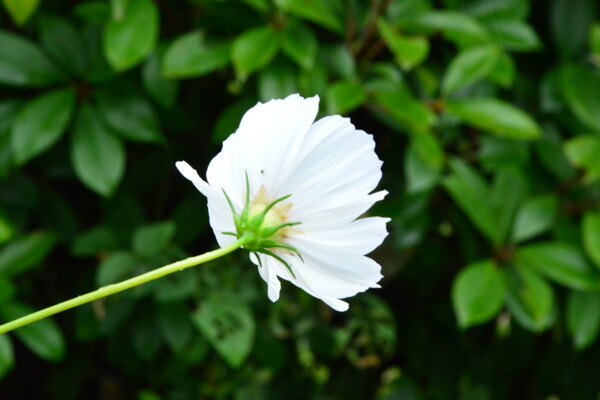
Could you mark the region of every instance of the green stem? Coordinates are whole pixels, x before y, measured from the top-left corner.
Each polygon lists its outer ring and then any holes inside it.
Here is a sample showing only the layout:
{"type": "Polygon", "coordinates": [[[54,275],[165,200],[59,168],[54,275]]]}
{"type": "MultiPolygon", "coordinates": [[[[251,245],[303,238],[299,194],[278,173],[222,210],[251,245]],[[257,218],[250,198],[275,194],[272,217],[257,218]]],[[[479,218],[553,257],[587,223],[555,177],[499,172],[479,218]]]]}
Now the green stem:
{"type": "Polygon", "coordinates": [[[56,314],[63,311],[79,306],[140,285],[178,271],[210,261],[232,252],[242,246],[248,241],[248,237],[244,237],[225,247],[196,256],[185,259],[162,267],[124,281],[119,283],[109,285],[88,293],[33,313],[29,314],[0,326],[0,334],[2,334],[56,314]]]}

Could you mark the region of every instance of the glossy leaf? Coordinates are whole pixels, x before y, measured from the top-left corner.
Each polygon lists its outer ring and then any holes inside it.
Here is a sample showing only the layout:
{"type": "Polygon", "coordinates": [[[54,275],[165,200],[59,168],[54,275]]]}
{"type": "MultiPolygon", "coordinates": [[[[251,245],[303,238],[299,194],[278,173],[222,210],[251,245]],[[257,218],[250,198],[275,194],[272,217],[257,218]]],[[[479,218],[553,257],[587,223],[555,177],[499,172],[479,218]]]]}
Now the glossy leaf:
{"type": "Polygon", "coordinates": [[[162,71],[166,78],[177,79],[201,76],[212,72],[225,66],[230,62],[230,41],[225,41],[207,44],[203,33],[198,31],[193,31],[178,38],[169,45],[165,52],[162,62],[162,71]]]}
{"type": "Polygon", "coordinates": [[[431,134],[418,134],[413,136],[410,145],[408,146],[405,158],[405,171],[407,183],[407,191],[410,193],[415,193],[430,189],[439,181],[444,163],[444,155],[443,150],[435,137],[431,134]]]}
{"type": "Polygon", "coordinates": [[[594,0],[556,0],[551,3],[551,7],[549,15],[552,36],[562,58],[569,59],[574,59],[580,56],[584,53],[587,40],[588,30],[594,19],[594,0]]]}
{"type": "Polygon", "coordinates": [[[13,346],[11,341],[8,335],[0,335],[0,379],[2,379],[5,375],[12,367],[14,363],[14,357],[13,346]]]}
{"type": "Polygon", "coordinates": [[[304,68],[310,68],[314,65],[318,47],[317,37],[309,27],[297,20],[293,19],[286,25],[283,35],[282,48],[284,53],[294,61],[304,68]]]}
{"type": "Polygon", "coordinates": [[[468,124],[479,128],[489,132],[499,137],[508,138],[518,140],[526,140],[539,138],[541,134],[541,129],[534,119],[528,114],[515,106],[493,98],[479,98],[448,102],[447,107],[448,112],[458,117],[468,124]]]}
{"type": "Polygon", "coordinates": [[[13,122],[11,137],[11,148],[16,162],[21,165],[50,147],[59,140],[66,130],[71,118],[75,101],[75,93],[70,89],[61,89],[43,94],[26,104],[18,113],[13,122]]]}
{"type": "Polygon", "coordinates": [[[32,87],[45,87],[63,81],[65,77],[53,64],[37,46],[29,41],[17,35],[4,31],[0,31],[0,83],[17,86],[32,87]]]}
{"type": "Polygon", "coordinates": [[[586,183],[590,183],[600,178],[600,158],[596,155],[600,154],[600,135],[579,135],[569,140],[564,143],[564,151],[569,161],[574,165],[584,170],[585,174],[584,179],[586,183]]]}
{"type": "Polygon", "coordinates": [[[506,304],[512,315],[522,326],[535,332],[540,332],[545,330],[553,324],[555,317],[554,307],[555,301],[554,293],[552,287],[544,280],[532,271],[519,265],[506,271],[507,291],[506,304]]]}
{"type": "Polygon", "coordinates": [[[579,249],[569,244],[554,242],[547,242],[545,243],[536,243],[518,249],[516,253],[517,260],[520,264],[565,286],[577,290],[600,290],[600,272],[589,264],[584,255],[579,249]]]}
{"type": "Polygon", "coordinates": [[[5,245],[0,251],[0,275],[9,277],[20,274],[40,264],[53,248],[55,244],[55,238],[53,234],[40,232],[38,233],[32,233],[14,240],[5,245]]]}
{"type": "Polygon", "coordinates": [[[328,110],[330,114],[345,114],[362,105],[366,99],[366,94],[363,88],[359,83],[348,81],[339,81],[329,87],[328,90],[326,99],[327,99],[328,110]]]}
{"type": "Polygon", "coordinates": [[[446,71],[442,85],[442,90],[445,94],[449,94],[463,87],[476,82],[487,77],[491,72],[500,59],[501,51],[496,45],[484,45],[469,48],[459,53],[451,62],[446,71]]]}
{"type": "Polygon", "coordinates": [[[507,168],[499,171],[494,180],[491,190],[491,206],[497,222],[497,240],[501,242],[505,242],[512,228],[517,210],[522,204],[528,195],[529,190],[529,186],[524,174],[519,170],[515,168],[507,168]]]}
{"type": "Polygon", "coordinates": [[[419,27],[441,30],[448,39],[462,46],[485,43],[490,41],[490,35],[486,29],[474,18],[466,14],[454,11],[446,10],[438,10],[434,11],[429,11],[418,16],[411,23],[419,27]]]}
{"type": "Polygon", "coordinates": [[[234,66],[237,72],[241,76],[246,76],[269,64],[279,49],[280,43],[278,35],[268,26],[264,26],[249,30],[237,37],[232,46],[232,51],[231,55],[234,66]]]}
{"type": "Polygon", "coordinates": [[[122,177],[125,166],[125,152],[122,144],[106,127],[92,108],[85,104],[81,109],[75,125],[71,147],[71,157],[77,176],[87,187],[103,196],[108,196],[112,194],[122,177]]]}
{"type": "Polygon", "coordinates": [[[600,133],[600,74],[585,66],[573,64],[563,67],[560,72],[560,89],[571,111],[577,116],[579,120],[589,128],[600,133]]]}
{"type": "Polygon", "coordinates": [[[121,18],[112,18],[105,27],[103,39],[103,45],[104,53],[109,63],[115,70],[120,71],[128,69],[136,65],[152,53],[156,45],[159,27],[159,16],[157,7],[152,0],[131,0],[121,18]]]}
{"type": "Polygon", "coordinates": [[[338,12],[339,10],[335,6],[335,2],[331,0],[274,0],[277,7],[288,13],[315,23],[336,32],[343,32],[343,26],[342,19],[338,12]]]}
{"type": "Polygon", "coordinates": [[[145,89],[152,99],[165,107],[171,108],[175,105],[176,98],[178,91],[178,83],[172,80],[166,79],[162,74],[159,56],[155,54],[149,58],[143,67],[142,74],[142,81],[145,89]]]}
{"type": "Polygon", "coordinates": [[[96,284],[101,287],[111,284],[117,283],[131,277],[134,273],[135,269],[139,264],[135,257],[130,253],[123,251],[110,254],[109,256],[102,260],[96,272],[96,284]]]}
{"type": "Polygon", "coordinates": [[[510,51],[531,51],[539,49],[542,45],[540,40],[535,31],[526,22],[515,20],[501,20],[493,19],[490,28],[494,34],[494,38],[499,41],[503,49],[510,51]]]}
{"type": "MultiPolygon", "coordinates": [[[[48,361],[57,362],[61,360],[64,356],[66,344],[62,333],[54,321],[47,318],[38,321],[32,324],[24,326],[15,331],[15,335],[24,343],[27,348],[40,357],[48,361]]],[[[35,311],[35,309],[27,305],[18,303],[0,304],[0,313],[5,320],[13,320],[35,311]]]]}
{"type": "Polygon", "coordinates": [[[512,237],[514,241],[519,242],[527,240],[548,231],[552,226],[557,216],[558,201],[556,197],[552,195],[544,195],[528,199],[518,210],[512,232],[512,237]]]}
{"type": "Polygon", "coordinates": [[[216,295],[203,300],[192,318],[194,324],[225,361],[233,368],[239,368],[249,355],[254,340],[255,330],[254,320],[249,310],[244,304],[230,298],[216,295]]]}
{"type": "Polygon", "coordinates": [[[80,33],[72,23],[68,19],[60,17],[48,15],[44,15],[40,22],[40,39],[50,58],[65,71],[74,76],[82,77],[85,76],[87,66],[85,45],[80,33]]]}
{"type": "Polygon", "coordinates": [[[570,333],[573,339],[574,345],[577,349],[583,349],[591,345],[597,339],[600,328],[600,293],[596,292],[592,293],[585,293],[573,291],[569,295],[567,303],[567,325],[570,333]]]}
{"type": "Polygon", "coordinates": [[[600,269],[600,213],[591,211],[589,211],[584,214],[581,224],[583,244],[589,258],[592,260],[596,267],[600,269]]]}
{"type": "Polygon", "coordinates": [[[409,70],[415,67],[424,61],[428,54],[429,50],[429,43],[425,37],[419,36],[406,36],[396,31],[381,18],[378,22],[378,31],[395,57],[396,62],[405,70],[409,70]]]}
{"type": "Polygon", "coordinates": [[[171,240],[175,232],[175,226],[173,222],[168,221],[141,226],[134,234],[133,239],[133,249],[140,254],[147,256],[152,256],[163,250],[171,240]]]}
{"type": "Polygon", "coordinates": [[[455,312],[457,316],[459,325],[464,328],[474,325],[480,324],[487,321],[496,315],[503,305],[505,296],[505,284],[504,277],[500,269],[491,261],[486,260],[471,264],[462,269],[455,279],[452,288],[452,299],[455,312]]]}

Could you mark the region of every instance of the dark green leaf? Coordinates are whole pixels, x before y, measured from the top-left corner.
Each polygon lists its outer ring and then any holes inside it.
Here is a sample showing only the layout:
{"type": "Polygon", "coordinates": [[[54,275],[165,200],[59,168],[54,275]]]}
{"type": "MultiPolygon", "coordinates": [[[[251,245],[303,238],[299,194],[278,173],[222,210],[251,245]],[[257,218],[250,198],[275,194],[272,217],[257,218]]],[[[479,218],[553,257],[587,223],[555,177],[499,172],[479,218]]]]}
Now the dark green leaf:
{"type": "Polygon", "coordinates": [[[0,335],[0,379],[2,379],[7,372],[11,369],[14,363],[13,345],[8,335],[0,335]]]}
{"type": "Polygon", "coordinates": [[[562,68],[560,72],[560,79],[559,81],[560,89],[571,111],[577,116],[579,120],[589,128],[600,133],[600,73],[584,66],[580,65],[570,65],[562,68]]]}
{"type": "Polygon", "coordinates": [[[476,82],[487,77],[498,62],[501,54],[501,49],[494,45],[483,45],[468,48],[459,53],[451,62],[446,71],[442,85],[442,90],[445,94],[449,94],[463,87],[476,82]]]}
{"type": "MultiPolygon", "coordinates": [[[[59,361],[63,358],[65,351],[65,341],[61,332],[55,322],[50,319],[43,319],[31,324],[21,327],[15,331],[15,335],[34,353],[45,360],[55,362],[59,361]]],[[[0,305],[0,312],[5,320],[13,320],[36,311],[28,305],[17,303],[11,303],[0,305]]]]}
{"type": "Polygon", "coordinates": [[[600,293],[584,293],[571,291],[567,303],[567,323],[570,334],[573,338],[574,346],[578,349],[584,349],[593,343],[598,336],[600,328],[600,293]]]}
{"type": "Polygon", "coordinates": [[[551,32],[560,55],[564,58],[573,59],[583,55],[586,45],[589,28],[593,21],[594,17],[594,4],[595,0],[555,0],[551,2],[550,18],[551,32]]]}
{"type": "Polygon", "coordinates": [[[296,19],[291,19],[283,32],[283,37],[282,48],[284,53],[294,61],[304,68],[311,68],[314,64],[318,46],[317,38],[311,29],[296,19]]]}
{"type": "Polygon", "coordinates": [[[106,126],[114,132],[118,133],[122,138],[139,142],[159,143],[163,140],[160,128],[158,118],[151,104],[144,98],[137,94],[125,92],[124,93],[114,92],[98,92],[97,99],[96,110],[106,126]]]}
{"type": "Polygon", "coordinates": [[[589,264],[584,255],[579,249],[569,244],[554,242],[540,243],[528,245],[517,250],[516,255],[518,263],[563,285],[576,290],[596,290],[600,289],[600,272],[589,264]]]}
{"type": "Polygon", "coordinates": [[[490,42],[490,36],[488,32],[477,20],[470,16],[462,13],[446,10],[429,11],[418,16],[411,22],[417,27],[441,30],[448,39],[462,46],[490,42]]]}
{"type": "Polygon", "coordinates": [[[63,81],[65,77],[48,59],[41,51],[38,47],[29,41],[11,33],[4,31],[0,31],[0,83],[17,86],[34,87],[45,87],[63,81]]]}
{"type": "Polygon", "coordinates": [[[539,138],[541,134],[541,130],[537,123],[524,111],[509,104],[494,98],[472,98],[459,101],[448,101],[447,106],[448,112],[458,117],[466,123],[487,131],[500,137],[508,138],[518,140],[526,140],[539,138]]]}
{"type": "Polygon", "coordinates": [[[589,37],[589,46],[591,50],[591,51],[596,57],[600,57],[600,23],[596,23],[591,27],[589,37]]]}
{"type": "Polygon", "coordinates": [[[427,133],[413,135],[405,157],[405,169],[407,184],[407,191],[410,193],[415,193],[431,189],[439,180],[444,162],[444,155],[443,150],[435,137],[431,134],[427,133]]]}
{"type": "Polygon", "coordinates": [[[513,168],[507,168],[500,171],[495,178],[491,191],[491,204],[492,210],[497,222],[497,239],[501,242],[505,242],[510,233],[517,209],[521,206],[528,194],[529,190],[529,185],[523,173],[519,169],[513,168]]]}
{"type": "Polygon", "coordinates": [[[552,227],[557,215],[557,208],[558,202],[556,196],[552,195],[545,195],[531,198],[520,207],[517,213],[512,232],[512,237],[515,242],[519,242],[527,240],[547,231],[552,227]]]}
{"type": "Polygon", "coordinates": [[[81,109],[75,125],[71,148],[71,157],[76,174],[85,185],[102,196],[109,196],[115,190],[123,175],[125,166],[125,153],[122,143],[115,136],[111,134],[94,111],[89,105],[84,105],[81,109]]]}
{"type": "Polygon", "coordinates": [[[54,246],[55,242],[55,238],[51,233],[32,233],[14,240],[5,245],[0,252],[0,274],[4,276],[10,276],[17,275],[29,269],[38,265],[44,259],[54,246]]]}
{"type": "Polygon", "coordinates": [[[39,5],[40,0],[3,0],[4,6],[10,15],[17,25],[24,25],[29,19],[37,9],[39,5]]]}
{"type": "Polygon", "coordinates": [[[156,45],[159,27],[159,16],[157,8],[155,4],[152,0],[131,0],[129,3],[123,16],[119,19],[112,18],[105,27],[103,42],[104,53],[111,66],[118,71],[126,70],[136,65],[152,53],[156,45]]]}
{"type": "Polygon", "coordinates": [[[80,77],[84,77],[86,70],[86,57],[84,44],[80,34],[70,21],[65,18],[54,16],[44,15],[40,22],[40,38],[41,42],[54,62],[62,68],[71,74],[80,77]]]}
{"type": "Polygon", "coordinates": [[[277,7],[288,13],[307,20],[311,21],[331,30],[339,33],[343,32],[343,26],[342,19],[339,14],[340,8],[336,6],[341,4],[334,0],[274,0],[277,7]]]}
{"type": "Polygon", "coordinates": [[[485,170],[498,170],[504,168],[517,166],[518,167],[525,165],[529,158],[527,144],[523,142],[489,136],[482,136],[480,139],[480,145],[478,158],[485,170]]]}
{"type": "Polygon", "coordinates": [[[469,265],[462,269],[455,279],[452,289],[452,299],[455,312],[457,316],[459,325],[463,328],[483,323],[495,316],[500,310],[503,305],[506,291],[504,277],[501,271],[492,261],[484,260],[469,265]]]}
{"type": "MultiPolygon", "coordinates": [[[[285,98],[290,94],[298,92],[296,81],[296,72],[288,62],[279,62],[287,60],[276,60],[261,71],[258,77],[258,91],[260,100],[266,102],[272,99],[281,98],[285,98]]],[[[233,121],[236,125],[240,119],[233,121]]]]}
{"type": "Polygon", "coordinates": [[[581,224],[583,243],[588,256],[592,260],[596,267],[600,269],[600,213],[591,211],[587,211],[584,216],[581,224]]]}
{"type": "Polygon", "coordinates": [[[170,242],[175,232],[175,226],[173,222],[168,221],[141,226],[134,234],[133,239],[133,249],[139,254],[150,257],[162,251],[170,242]]]}
{"type": "Polygon", "coordinates": [[[406,124],[416,131],[421,132],[427,132],[428,128],[436,123],[437,116],[421,102],[414,98],[405,86],[399,86],[391,90],[386,90],[375,94],[375,101],[394,118],[403,123],[406,124]]]}
{"type": "Polygon", "coordinates": [[[155,54],[150,57],[144,65],[142,72],[143,85],[146,91],[151,97],[155,101],[165,107],[172,108],[175,104],[178,88],[178,83],[162,76],[159,55],[155,54]]]}
{"type": "Polygon", "coordinates": [[[489,74],[489,79],[502,87],[506,88],[512,86],[516,73],[516,69],[514,61],[512,57],[506,52],[502,51],[499,58],[489,74]]]}
{"type": "Polygon", "coordinates": [[[131,277],[139,264],[132,254],[122,251],[124,252],[116,252],[111,254],[100,263],[96,273],[96,284],[100,287],[116,283],[131,277]]]}
{"type": "Polygon", "coordinates": [[[162,71],[166,78],[176,79],[200,76],[207,74],[225,66],[229,63],[231,47],[229,41],[207,44],[204,38],[204,34],[199,31],[194,31],[177,38],[166,50],[162,62],[162,71]]]}
{"type": "Polygon", "coordinates": [[[528,269],[517,265],[516,267],[506,270],[506,278],[508,289],[506,299],[506,304],[512,315],[518,322],[526,328],[535,332],[540,332],[551,326],[554,322],[556,315],[554,311],[554,293],[552,287],[544,280],[528,269]]]}
{"type": "Polygon", "coordinates": [[[490,31],[492,31],[495,39],[499,41],[503,49],[511,51],[530,51],[539,49],[542,45],[537,35],[530,25],[524,22],[516,20],[499,20],[493,19],[490,24],[490,31]]]}
{"type": "Polygon", "coordinates": [[[491,240],[495,243],[500,241],[498,226],[498,222],[490,206],[490,191],[486,183],[480,175],[471,167],[459,159],[450,159],[451,175],[445,178],[443,182],[444,187],[475,226],[491,240]]]}
{"type": "Polygon", "coordinates": [[[194,333],[190,318],[190,312],[184,302],[174,302],[161,305],[158,310],[157,320],[158,328],[161,334],[174,353],[179,353],[183,351],[189,343],[194,333]]]}
{"type": "Polygon", "coordinates": [[[254,28],[245,32],[236,38],[232,46],[232,50],[231,57],[235,68],[238,75],[244,77],[264,67],[269,64],[279,49],[280,43],[278,35],[267,25],[262,27],[254,28]]]}
{"type": "Polygon", "coordinates": [[[11,137],[11,147],[16,163],[23,164],[48,148],[58,141],[65,131],[71,118],[75,101],[75,93],[70,89],[62,89],[44,93],[28,103],[19,111],[13,122],[11,137]]]}
{"type": "Polygon", "coordinates": [[[250,311],[245,304],[230,297],[220,296],[214,296],[203,300],[198,309],[193,315],[192,319],[196,327],[229,365],[234,368],[240,367],[251,351],[254,339],[255,329],[254,320],[250,311]]]}
{"type": "Polygon", "coordinates": [[[117,239],[112,231],[106,227],[98,227],[84,232],[80,232],[76,238],[72,242],[71,250],[72,254],[78,257],[95,256],[103,252],[111,251],[117,249],[117,239]]]}

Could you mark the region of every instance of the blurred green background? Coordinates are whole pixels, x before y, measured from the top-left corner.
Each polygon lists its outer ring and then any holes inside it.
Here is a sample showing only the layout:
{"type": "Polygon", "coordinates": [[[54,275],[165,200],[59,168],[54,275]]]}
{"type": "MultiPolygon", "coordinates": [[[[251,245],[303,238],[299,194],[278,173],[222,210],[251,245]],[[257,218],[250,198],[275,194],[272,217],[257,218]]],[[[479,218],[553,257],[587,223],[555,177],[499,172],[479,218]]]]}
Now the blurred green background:
{"type": "Polygon", "coordinates": [[[0,10],[0,320],[4,321],[185,257],[216,248],[203,197],[173,167],[182,158],[203,172],[249,106],[293,93],[321,97],[321,115],[344,114],[358,127],[374,135],[385,173],[381,185],[391,194],[370,213],[391,217],[390,235],[372,257],[383,265],[383,288],[353,297],[349,312],[338,313],[287,283],[275,305],[266,298],[266,286],[243,252],[62,314],[0,337],[0,398],[5,399],[377,399],[393,400],[600,399],[600,6],[597,0],[199,0],[176,1],[160,0],[2,0],[0,10]]]}

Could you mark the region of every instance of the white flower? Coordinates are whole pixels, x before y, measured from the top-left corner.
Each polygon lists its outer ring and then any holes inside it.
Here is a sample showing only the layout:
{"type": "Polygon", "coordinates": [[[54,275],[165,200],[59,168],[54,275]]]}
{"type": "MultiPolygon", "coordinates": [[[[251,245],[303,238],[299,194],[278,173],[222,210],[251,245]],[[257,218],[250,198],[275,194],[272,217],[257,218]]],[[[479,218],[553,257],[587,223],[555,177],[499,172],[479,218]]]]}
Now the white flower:
{"type": "Polygon", "coordinates": [[[294,221],[301,224],[280,229],[272,239],[296,249],[299,254],[284,248],[275,247],[268,249],[287,263],[290,268],[270,255],[252,253],[250,258],[258,267],[259,273],[268,286],[268,296],[273,302],[279,298],[280,286],[279,278],[289,281],[339,311],[346,311],[349,304],[339,299],[347,298],[371,288],[380,287],[377,283],[382,277],[380,266],[366,255],[379,246],[387,234],[386,229],[387,218],[373,217],[357,219],[376,202],[383,199],[387,192],[382,190],[371,194],[381,179],[381,163],[374,151],[375,144],[371,135],[356,129],[346,117],[330,116],[314,122],[318,109],[319,97],[305,99],[295,94],[285,99],[259,103],[245,114],[237,131],[224,141],[222,151],[209,163],[206,182],[184,160],[176,163],[178,169],[208,200],[210,223],[220,246],[231,244],[237,238],[223,232],[236,232],[234,217],[226,199],[226,192],[238,214],[245,208],[247,181],[249,185],[250,214],[255,215],[277,199],[290,194],[290,197],[274,205],[265,216],[264,226],[272,226],[294,221]]]}

